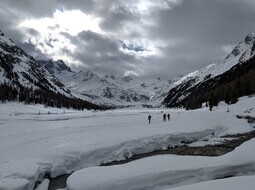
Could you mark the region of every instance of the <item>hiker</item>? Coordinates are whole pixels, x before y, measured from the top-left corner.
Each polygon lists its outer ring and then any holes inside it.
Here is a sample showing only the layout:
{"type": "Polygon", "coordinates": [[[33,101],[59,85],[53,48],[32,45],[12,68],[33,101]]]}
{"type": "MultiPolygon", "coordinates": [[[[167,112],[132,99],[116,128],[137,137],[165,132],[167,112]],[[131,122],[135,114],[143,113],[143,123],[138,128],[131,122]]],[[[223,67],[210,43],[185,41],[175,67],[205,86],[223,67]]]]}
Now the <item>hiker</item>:
{"type": "Polygon", "coordinates": [[[148,117],[149,125],[151,122],[151,120],[152,116],[150,114],[148,117]]]}
{"type": "Polygon", "coordinates": [[[168,112],[167,116],[169,122],[170,119],[170,114],[168,112]]]}
{"type": "Polygon", "coordinates": [[[163,114],[163,121],[166,121],[166,114],[163,114]]]}

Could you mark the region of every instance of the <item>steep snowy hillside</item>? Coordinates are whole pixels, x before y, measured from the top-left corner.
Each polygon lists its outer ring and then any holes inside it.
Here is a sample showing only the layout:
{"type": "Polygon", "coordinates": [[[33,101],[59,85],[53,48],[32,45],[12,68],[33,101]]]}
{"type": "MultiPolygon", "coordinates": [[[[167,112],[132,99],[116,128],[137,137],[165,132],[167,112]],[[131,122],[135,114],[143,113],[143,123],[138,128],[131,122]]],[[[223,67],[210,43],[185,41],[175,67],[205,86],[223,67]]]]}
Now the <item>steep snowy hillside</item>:
{"type": "Polygon", "coordinates": [[[248,72],[250,68],[253,68],[253,63],[252,59],[254,58],[255,50],[255,33],[251,33],[246,36],[244,40],[239,43],[226,58],[216,63],[211,64],[204,68],[198,71],[193,72],[183,77],[171,85],[171,89],[163,103],[169,107],[180,106],[185,106],[185,103],[193,97],[205,92],[213,89],[226,82],[228,79],[228,83],[236,77],[240,77],[241,75],[240,73],[248,72]]]}
{"type": "Polygon", "coordinates": [[[108,75],[101,77],[89,71],[84,71],[74,72],[61,61],[45,60],[40,60],[39,63],[43,65],[49,72],[53,74],[76,96],[82,99],[90,101],[95,103],[111,105],[119,106],[142,105],[147,105],[152,106],[159,105],[162,101],[168,91],[170,86],[170,82],[159,78],[145,79],[139,79],[138,77],[132,76],[121,77],[112,75],[108,75]]]}
{"type": "Polygon", "coordinates": [[[9,85],[13,87],[25,87],[30,89],[37,90],[35,89],[48,90],[57,93],[68,95],[68,93],[65,89],[63,84],[53,75],[46,70],[39,66],[33,58],[25,53],[23,50],[18,47],[0,31],[0,84],[4,83],[9,85]]]}
{"type": "Polygon", "coordinates": [[[17,101],[29,103],[36,103],[43,104],[47,106],[56,107],[65,107],[79,109],[106,109],[90,103],[82,100],[72,95],[69,90],[67,90],[63,83],[53,74],[64,71],[71,72],[71,71],[64,63],[60,61],[54,62],[54,69],[50,63],[45,65],[44,64],[45,68],[40,65],[35,59],[27,54],[21,49],[17,46],[0,31],[0,101],[17,101]]]}

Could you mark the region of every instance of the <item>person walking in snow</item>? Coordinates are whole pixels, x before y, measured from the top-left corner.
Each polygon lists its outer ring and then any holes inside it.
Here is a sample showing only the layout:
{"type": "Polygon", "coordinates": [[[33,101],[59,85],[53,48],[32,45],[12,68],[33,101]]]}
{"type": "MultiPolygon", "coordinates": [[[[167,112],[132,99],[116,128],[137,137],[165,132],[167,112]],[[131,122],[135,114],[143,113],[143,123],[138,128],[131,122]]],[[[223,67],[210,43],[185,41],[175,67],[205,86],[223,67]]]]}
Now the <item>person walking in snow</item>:
{"type": "Polygon", "coordinates": [[[169,122],[170,119],[170,114],[168,112],[167,116],[169,122]]]}
{"type": "Polygon", "coordinates": [[[151,122],[151,120],[152,116],[150,114],[148,117],[149,125],[151,122]]]}
{"type": "Polygon", "coordinates": [[[163,114],[163,121],[166,121],[166,114],[163,114]]]}

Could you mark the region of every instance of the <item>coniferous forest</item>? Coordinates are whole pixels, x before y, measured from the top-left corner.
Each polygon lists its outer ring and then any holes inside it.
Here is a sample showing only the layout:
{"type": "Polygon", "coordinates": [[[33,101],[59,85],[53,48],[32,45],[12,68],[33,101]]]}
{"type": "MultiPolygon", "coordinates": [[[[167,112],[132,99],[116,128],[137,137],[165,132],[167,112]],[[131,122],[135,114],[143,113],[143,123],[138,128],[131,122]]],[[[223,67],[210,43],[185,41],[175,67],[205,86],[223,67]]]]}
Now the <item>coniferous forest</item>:
{"type": "Polygon", "coordinates": [[[220,101],[224,101],[228,104],[233,104],[237,102],[239,97],[253,95],[255,92],[255,57],[242,64],[237,65],[227,72],[223,74],[220,78],[215,78],[207,80],[204,85],[198,89],[194,88],[190,96],[181,103],[187,109],[196,109],[201,107],[203,102],[205,102],[207,106],[211,109],[215,106],[217,106],[220,101]]]}
{"type": "Polygon", "coordinates": [[[19,88],[3,83],[4,84],[0,84],[0,100],[1,102],[12,101],[16,101],[23,102],[27,104],[42,104],[46,106],[61,108],[63,107],[68,108],[79,109],[77,110],[89,109],[104,110],[109,109],[109,107],[96,105],[80,99],[76,98],[68,97],[59,93],[55,93],[50,91],[38,90],[34,90],[20,86],[19,88]]]}

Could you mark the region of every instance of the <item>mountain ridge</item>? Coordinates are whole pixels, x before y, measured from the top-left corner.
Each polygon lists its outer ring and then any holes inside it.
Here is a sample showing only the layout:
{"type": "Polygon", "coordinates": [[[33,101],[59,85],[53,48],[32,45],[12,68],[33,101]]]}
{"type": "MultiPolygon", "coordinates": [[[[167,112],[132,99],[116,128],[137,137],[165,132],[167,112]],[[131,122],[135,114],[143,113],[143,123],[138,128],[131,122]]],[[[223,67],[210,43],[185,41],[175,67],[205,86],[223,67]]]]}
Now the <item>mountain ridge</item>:
{"type": "MultiPolygon", "coordinates": [[[[212,91],[216,86],[220,86],[217,81],[225,82],[220,78],[227,78],[227,74],[232,75],[233,81],[235,77],[230,73],[236,73],[237,77],[239,75],[236,69],[244,70],[243,66],[245,69],[247,64],[253,64],[248,61],[253,59],[255,54],[255,33],[249,33],[244,39],[244,40],[239,43],[226,57],[217,63],[211,64],[203,68],[198,71],[193,72],[183,77],[174,83],[172,85],[171,89],[168,94],[163,103],[165,105],[168,107],[176,107],[183,106],[183,107],[187,106],[187,102],[190,102],[192,98],[195,99],[195,96],[199,96],[198,92],[202,92],[204,88],[208,91],[212,91]]],[[[209,101],[205,99],[202,101],[209,101]]],[[[246,70],[247,72],[250,70],[246,70]]],[[[204,94],[207,92],[203,92],[204,94]]],[[[198,107],[202,105],[200,104],[198,107]]]]}
{"type": "MultiPolygon", "coordinates": [[[[54,69],[50,68],[55,76],[76,96],[80,98],[94,103],[110,105],[115,106],[126,106],[143,105],[158,106],[162,102],[158,98],[162,98],[168,90],[169,85],[169,81],[158,79],[160,78],[144,79],[140,79],[137,77],[128,75],[123,77],[119,76],[111,75],[100,76],[90,71],[80,71],[76,72],[69,70],[64,69],[60,71],[58,69],[54,69]]],[[[48,64],[43,61],[38,61],[42,63],[42,67],[48,64]]],[[[58,63],[54,62],[56,67],[58,67],[58,63]]],[[[47,60],[51,62],[53,60],[47,60]]]]}
{"type": "MultiPolygon", "coordinates": [[[[83,108],[93,109],[91,108],[97,109],[104,108],[82,100],[72,95],[71,93],[65,86],[53,73],[42,67],[35,59],[20,48],[11,40],[5,36],[3,32],[0,31],[0,99],[2,102],[7,101],[18,101],[28,103],[36,103],[45,104],[46,106],[59,107],[71,107],[77,109],[85,109],[83,108]]],[[[62,62],[58,61],[58,66],[64,68],[68,70],[62,62]]]]}
{"type": "Polygon", "coordinates": [[[0,84],[6,84],[10,90],[16,93],[15,88],[19,89],[24,88],[28,91],[33,91],[40,90],[47,91],[74,99],[104,106],[120,107],[127,106],[148,106],[152,107],[164,105],[168,107],[172,107],[187,106],[196,95],[205,101],[209,101],[204,96],[200,96],[199,92],[209,95],[206,91],[213,91],[213,89],[220,86],[219,82],[226,83],[222,78],[229,82],[228,78],[235,80],[237,76],[243,77],[244,73],[237,72],[238,69],[249,72],[253,69],[253,63],[255,52],[255,33],[250,33],[223,59],[216,63],[213,63],[199,70],[188,74],[173,82],[156,78],[142,79],[138,77],[129,75],[124,77],[112,75],[99,76],[91,71],[84,71],[74,72],[63,60],[43,59],[36,60],[21,49],[0,30],[0,84]]]}

